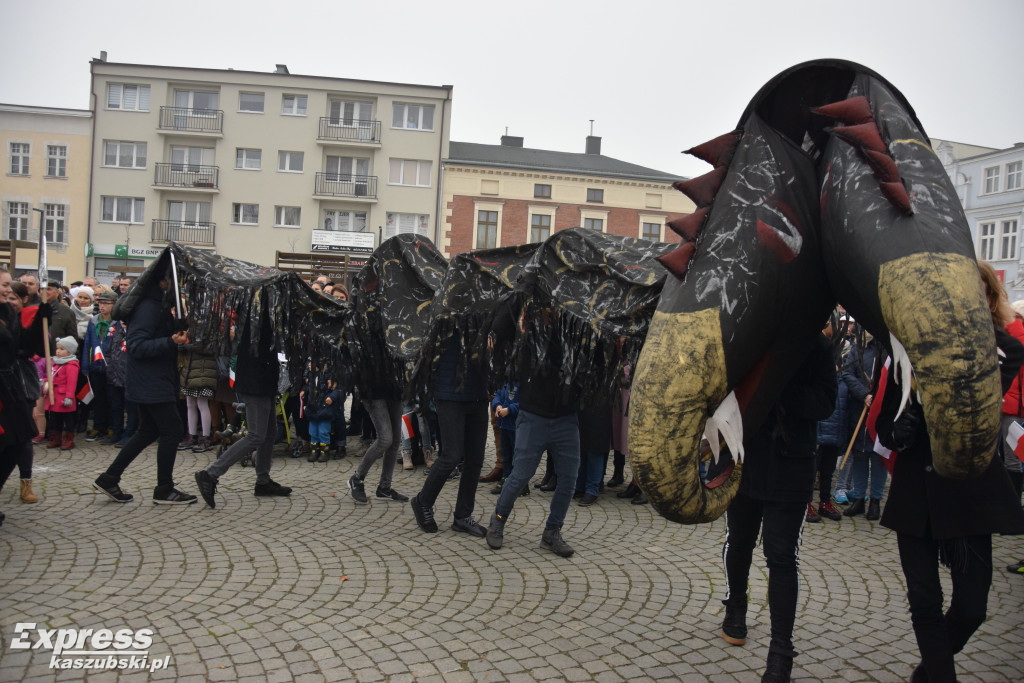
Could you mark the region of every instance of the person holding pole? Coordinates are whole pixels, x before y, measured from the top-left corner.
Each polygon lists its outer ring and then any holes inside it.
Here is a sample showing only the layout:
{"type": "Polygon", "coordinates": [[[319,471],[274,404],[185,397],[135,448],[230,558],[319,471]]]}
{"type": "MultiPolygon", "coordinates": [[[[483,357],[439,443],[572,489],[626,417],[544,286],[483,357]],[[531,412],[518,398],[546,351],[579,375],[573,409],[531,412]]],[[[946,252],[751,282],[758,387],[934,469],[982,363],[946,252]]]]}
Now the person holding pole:
{"type": "Polygon", "coordinates": [[[874,396],[874,383],[883,353],[870,334],[864,331],[862,336],[856,335],[841,371],[841,377],[848,389],[848,418],[851,428],[851,441],[846,450],[843,461],[844,469],[849,457],[851,485],[848,494],[850,505],[844,512],[845,517],[853,517],[863,513],[868,521],[879,520],[881,512],[881,501],[888,475],[881,456],[874,452],[874,442],[868,433],[865,418],[874,396]],[[868,484],[870,471],[870,490],[868,484]]]}

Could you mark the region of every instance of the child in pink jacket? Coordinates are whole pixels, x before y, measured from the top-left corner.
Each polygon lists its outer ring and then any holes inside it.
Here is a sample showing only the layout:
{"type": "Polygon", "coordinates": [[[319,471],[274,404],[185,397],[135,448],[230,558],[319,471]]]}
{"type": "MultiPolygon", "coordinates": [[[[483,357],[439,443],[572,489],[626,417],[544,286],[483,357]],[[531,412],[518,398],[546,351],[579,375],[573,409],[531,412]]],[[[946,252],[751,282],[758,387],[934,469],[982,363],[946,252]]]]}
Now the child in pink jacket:
{"type": "Polygon", "coordinates": [[[78,344],[72,336],[57,339],[50,382],[43,385],[44,398],[52,437],[46,447],[67,450],[74,448],[74,432],[76,421],[76,392],[80,367],[79,362],[75,355],[78,349],[78,344]],[[49,402],[49,384],[53,387],[53,403],[49,402]]]}

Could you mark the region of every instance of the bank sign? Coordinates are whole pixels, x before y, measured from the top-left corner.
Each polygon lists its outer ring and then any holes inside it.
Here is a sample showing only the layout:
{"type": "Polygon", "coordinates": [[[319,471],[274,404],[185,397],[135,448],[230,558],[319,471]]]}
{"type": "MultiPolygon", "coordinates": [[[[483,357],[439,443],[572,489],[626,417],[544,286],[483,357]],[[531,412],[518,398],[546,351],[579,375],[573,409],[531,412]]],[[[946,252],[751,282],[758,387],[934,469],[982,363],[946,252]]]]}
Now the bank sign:
{"type": "Polygon", "coordinates": [[[338,252],[351,254],[368,255],[372,253],[375,247],[375,235],[371,233],[342,231],[312,230],[312,237],[311,252],[338,252]]]}

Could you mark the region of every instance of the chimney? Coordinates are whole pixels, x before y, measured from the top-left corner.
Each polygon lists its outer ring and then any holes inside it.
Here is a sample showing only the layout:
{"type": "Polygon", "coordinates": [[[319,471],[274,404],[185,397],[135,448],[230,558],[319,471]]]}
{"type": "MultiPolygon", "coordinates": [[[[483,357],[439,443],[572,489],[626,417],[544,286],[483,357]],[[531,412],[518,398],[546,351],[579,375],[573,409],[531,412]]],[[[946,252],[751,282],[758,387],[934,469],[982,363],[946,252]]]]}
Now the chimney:
{"type": "Polygon", "coordinates": [[[585,153],[589,155],[601,155],[601,137],[598,136],[588,135],[586,139],[586,146],[585,153]]]}
{"type": "Polygon", "coordinates": [[[275,73],[280,74],[288,74],[290,73],[287,65],[283,64],[277,64],[276,67],[275,73]]]}
{"type": "Polygon", "coordinates": [[[108,61],[107,60],[107,51],[101,51],[100,54],[99,61],[104,62],[108,61]]]}
{"type": "Polygon", "coordinates": [[[501,146],[516,147],[522,148],[524,145],[524,138],[515,136],[503,135],[501,138],[501,146]]]}

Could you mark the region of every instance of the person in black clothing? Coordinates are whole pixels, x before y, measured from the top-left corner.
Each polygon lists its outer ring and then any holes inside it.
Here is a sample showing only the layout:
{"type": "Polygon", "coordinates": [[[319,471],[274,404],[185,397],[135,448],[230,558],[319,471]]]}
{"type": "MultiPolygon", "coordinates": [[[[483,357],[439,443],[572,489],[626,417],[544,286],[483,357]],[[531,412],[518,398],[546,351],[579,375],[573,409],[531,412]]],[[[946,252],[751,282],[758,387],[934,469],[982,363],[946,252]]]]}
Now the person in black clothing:
{"type": "MultiPolygon", "coordinates": [[[[889,495],[880,524],[896,532],[901,565],[906,579],[911,620],[922,659],[911,675],[911,681],[937,683],[956,681],[954,657],[985,620],[988,594],[992,578],[992,534],[1024,534],[1024,514],[1000,457],[994,457],[989,467],[977,478],[957,480],[940,477],[932,467],[932,452],[922,408],[911,390],[911,400],[897,419],[901,393],[895,380],[888,381],[876,426],[881,444],[897,452],[889,495]],[[948,610],[943,614],[943,593],[939,576],[939,562],[949,568],[953,587],[948,610]]],[[[995,329],[997,347],[1006,355],[1001,359],[1000,372],[1004,394],[1024,362],[1024,346],[998,325],[995,329]]]]}
{"type": "Polygon", "coordinates": [[[107,470],[96,479],[92,486],[118,503],[128,503],[133,497],[118,486],[122,475],[143,449],[159,439],[157,454],[157,485],[154,490],[153,502],[157,504],[188,504],[196,502],[196,496],[183,493],[174,487],[173,472],[178,444],[181,440],[184,430],[177,406],[179,391],[179,377],[177,359],[180,346],[187,341],[187,331],[175,332],[172,314],[173,295],[167,296],[170,278],[169,274],[156,286],[149,286],[127,320],[128,331],[126,341],[128,357],[125,388],[127,400],[138,403],[139,429],[122,449],[107,470]]]}
{"type": "Polygon", "coordinates": [[[771,619],[771,638],[763,681],[789,681],[795,654],[792,641],[798,594],[798,550],[808,505],[813,495],[817,422],[830,416],[836,401],[837,381],[830,341],[820,334],[814,347],[782,393],[778,403],[759,430],[744,437],[745,458],[739,491],[727,511],[727,536],[723,552],[728,590],[724,604],[726,609],[722,630],[722,637],[732,645],[744,645],[747,634],[746,621],[748,578],[754,549],[760,531],[769,572],[768,596],[771,619]]]}
{"type": "Polygon", "coordinates": [[[272,454],[277,432],[275,397],[279,379],[279,365],[277,355],[273,348],[273,338],[268,316],[262,316],[262,327],[258,344],[252,344],[251,323],[247,324],[240,340],[236,366],[235,390],[245,407],[247,434],[222,452],[217,460],[204,470],[194,473],[201,496],[210,508],[216,508],[215,495],[218,480],[234,464],[256,449],[255,468],[257,476],[254,491],[255,496],[289,496],[292,489],[274,482],[270,477],[272,454]]]}

